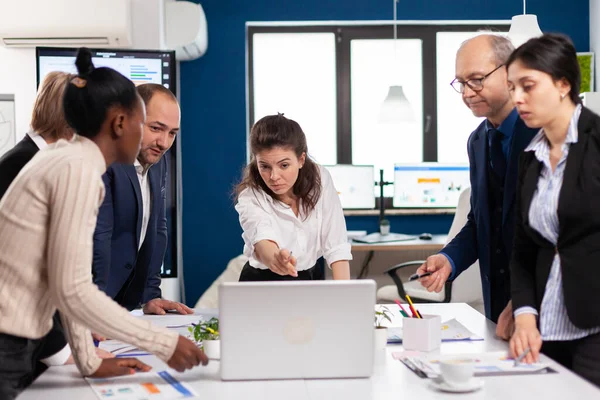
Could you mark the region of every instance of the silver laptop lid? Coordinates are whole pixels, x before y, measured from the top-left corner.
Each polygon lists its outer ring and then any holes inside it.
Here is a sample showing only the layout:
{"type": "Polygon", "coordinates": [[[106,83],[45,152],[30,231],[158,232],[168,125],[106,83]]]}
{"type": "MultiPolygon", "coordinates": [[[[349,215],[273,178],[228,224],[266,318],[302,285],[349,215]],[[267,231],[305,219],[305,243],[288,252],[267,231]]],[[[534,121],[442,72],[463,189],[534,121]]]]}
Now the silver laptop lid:
{"type": "Polygon", "coordinates": [[[375,281],[370,280],[346,281],[251,282],[222,284],[219,289],[221,348],[221,376],[223,380],[254,379],[337,378],[369,377],[373,370],[373,324],[376,289],[375,281]]]}

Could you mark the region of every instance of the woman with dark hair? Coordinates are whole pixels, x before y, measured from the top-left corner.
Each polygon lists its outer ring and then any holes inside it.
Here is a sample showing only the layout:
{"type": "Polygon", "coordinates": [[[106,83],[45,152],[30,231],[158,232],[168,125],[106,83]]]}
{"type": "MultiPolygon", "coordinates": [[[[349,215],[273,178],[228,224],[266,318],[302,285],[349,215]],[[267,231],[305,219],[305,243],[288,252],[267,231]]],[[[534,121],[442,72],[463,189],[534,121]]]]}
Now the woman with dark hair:
{"type": "Polygon", "coordinates": [[[352,258],[347,236],[344,216],[339,197],[328,171],[315,163],[308,155],[306,137],[298,123],[279,114],[264,117],[255,123],[251,130],[250,137],[251,160],[246,168],[242,182],[237,186],[237,203],[235,207],[239,215],[245,244],[244,253],[249,259],[241,272],[240,281],[303,280],[324,279],[316,261],[323,256],[332,269],[334,279],[350,279],[349,262],[352,258]]]}
{"type": "Polygon", "coordinates": [[[522,119],[531,127],[542,127],[521,156],[516,207],[516,229],[511,267],[512,300],[515,318],[515,331],[510,342],[512,356],[519,356],[528,351],[524,361],[530,363],[538,360],[540,351],[592,382],[600,386],[600,295],[600,212],[597,206],[600,189],[600,117],[581,105],[579,100],[580,74],[575,48],[569,39],[561,35],[547,34],[530,40],[513,52],[507,63],[509,85],[513,100],[522,119]]]}
{"type": "MultiPolygon", "coordinates": [[[[31,129],[19,143],[0,158],[0,199],[2,198],[17,175],[38,151],[61,139],[71,139],[73,132],[65,120],[63,109],[63,94],[68,82],[76,76],[59,71],[55,71],[47,74],[39,88],[34,104],[31,121],[31,129]]],[[[40,362],[36,367],[35,377],[46,370],[46,366],[69,364],[74,362],[70,348],[67,343],[60,320],[59,314],[57,312],[53,318],[53,326],[44,341],[44,348],[40,353],[40,362]]],[[[111,358],[115,356],[99,348],[95,351],[101,358],[111,358]]]]}
{"type": "Polygon", "coordinates": [[[101,360],[96,354],[90,330],[137,346],[153,353],[179,371],[207,362],[206,356],[195,344],[176,333],[135,318],[100,291],[91,281],[92,241],[98,211],[104,196],[102,174],[112,162],[133,163],[140,148],[145,112],[144,106],[132,82],[110,68],[94,69],[89,49],[79,49],[76,64],[79,74],[70,80],[65,90],[63,104],[66,120],[76,134],[72,141],[61,140],[36,154],[16,178],[0,203],[0,399],[14,399],[21,390],[31,383],[34,365],[39,359],[45,336],[52,326],[52,315],[59,310],[77,366],[83,375],[98,377],[131,374],[137,370],[148,371],[151,367],[135,359],[114,358],[101,360]]]}

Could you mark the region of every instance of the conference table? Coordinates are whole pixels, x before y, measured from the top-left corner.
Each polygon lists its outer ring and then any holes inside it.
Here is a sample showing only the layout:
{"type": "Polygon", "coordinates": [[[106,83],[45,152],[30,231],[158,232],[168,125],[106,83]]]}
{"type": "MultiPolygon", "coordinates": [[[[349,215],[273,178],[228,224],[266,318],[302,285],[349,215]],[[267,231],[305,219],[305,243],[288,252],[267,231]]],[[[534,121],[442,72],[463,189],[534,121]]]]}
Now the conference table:
{"type": "MultiPolygon", "coordinates": [[[[402,345],[387,344],[386,349],[376,352],[374,375],[367,379],[333,379],[262,381],[243,381],[225,382],[219,378],[219,361],[211,361],[207,367],[199,367],[181,374],[169,369],[173,376],[192,387],[202,399],[281,400],[328,400],[335,399],[356,400],[375,399],[379,400],[418,399],[472,399],[499,400],[540,399],[544,400],[573,398],[582,399],[600,399],[600,390],[568,370],[542,355],[541,362],[549,364],[557,373],[484,377],[484,387],[476,392],[461,394],[440,392],[430,387],[430,380],[419,377],[403,364],[392,357],[392,353],[403,351],[402,345]]],[[[495,325],[474,309],[463,303],[423,304],[416,306],[423,314],[440,314],[442,321],[455,318],[476,335],[483,337],[484,341],[443,342],[438,352],[444,355],[455,354],[474,354],[493,351],[503,351],[508,349],[508,343],[495,337],[495,325]]],[[[65,400],[69,399],[93,400],[98,398],[75,368],[71,365],[50,368],[29,388],[19,396],[18,400],[65,400]]],[[[151,365],[157,370],[167,370],[166,364],[153,356],[142,356],[141,360],[151,365]]],[[[160,324],[162,316],[141,316],[160,324]]],[[[186,317],[169,315],[167,326],[180,317],[183,322],[186,317]]],[[[398,315],[397,305],[388,305],[393,315],[398,315]]],[[[197,314],[204,314],[204,310],[198,309],[197,314]]]]}

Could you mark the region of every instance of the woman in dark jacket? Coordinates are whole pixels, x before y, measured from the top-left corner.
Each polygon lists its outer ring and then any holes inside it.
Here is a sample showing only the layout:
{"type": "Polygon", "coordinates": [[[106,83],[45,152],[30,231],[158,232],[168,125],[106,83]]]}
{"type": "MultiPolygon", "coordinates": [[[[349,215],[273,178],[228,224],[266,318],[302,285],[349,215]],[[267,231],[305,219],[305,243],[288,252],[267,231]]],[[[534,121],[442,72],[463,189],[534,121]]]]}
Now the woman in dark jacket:
{"type": "Polygon", "coordinates": [[[526,353],[525,362],[537,362],[540,351],[587,379],[600,386],[600,276],[600,211],[598,207],[600,196],[600,117],[581,105],[579,94],[581,76],[574,46],[569,39],[562,35],[547,34],[530,40],[514,51],[507,63],[509,85],[513,100],[521,117],[528,126],[542,128],[521,157],[518,180],[516,229],[511,268],[512,299],[515,318],[515,331],[510,343],[511,353],[516,357],[526,353]]]}

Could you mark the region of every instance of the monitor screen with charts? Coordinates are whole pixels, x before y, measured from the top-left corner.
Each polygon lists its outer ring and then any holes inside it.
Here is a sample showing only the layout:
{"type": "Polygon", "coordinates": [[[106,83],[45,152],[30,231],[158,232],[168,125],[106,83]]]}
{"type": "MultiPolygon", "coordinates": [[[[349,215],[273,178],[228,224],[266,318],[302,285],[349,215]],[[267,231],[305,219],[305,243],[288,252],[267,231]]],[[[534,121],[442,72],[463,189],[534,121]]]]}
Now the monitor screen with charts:
{"type": "Polygon", "coordinates": [[[430,163],[419,163],[417,164],[396,164],[394,168],[394,191],[393,206],[399,208],[451,208],[457,206],[460,193],[470,185],[469,165],[430,163]]]}
{"type": "Polygon", "coordinates": [[[335,187],[340,197],[341,204],[344,209],[371,209],[375,208],[375,202],[374,187],[375,183],[374,170],[374,166],[345,165],[338,164],[339,165],[323,166],[330,172],[335,187]]]}
{"type": "MultiPolygon", "coordinates": [[[[147,83],[156,83],[164,86],[175,94],[176,84],[176,68],[175,51],[161,51],[125,49],[114,50],[104,49],[90,49],[92,53],[92,61],[95,67],[110,67],[131,80],[136,86],[147,83]]],[[[162,277],[177,277],[177,271],[177,195],[177,159],[176,142],[164,156],[168,165],[167,190],[166,196],[167,202],[167,249],[161,271],[162,277]]],[[[75,63],[78,48],[36,47],[37,83],[38,87],[49,72],[60,71],[68,73],[77,73],[75,63]]]]}
{"type": "MultiPolygon", "coordinates": [[[[134,82],[136,86],[145,83],[155,83],[163,85],[175,93],[176,82],[175,78],[176,68],[174,51],[159,50],[155,51],[126,49],[115,50],[99,49],[91,49],[93,62],[95,67],[109,67],[117,71],[134,82]]],[[[61,71],[71,73],[76,73],[76,68],[74,64],[77,51],[77,48],[60,48],[38,47],[36,51],[37,55],[37,83],[40,84],[48,73],[54,71],[61,71]]]]}

